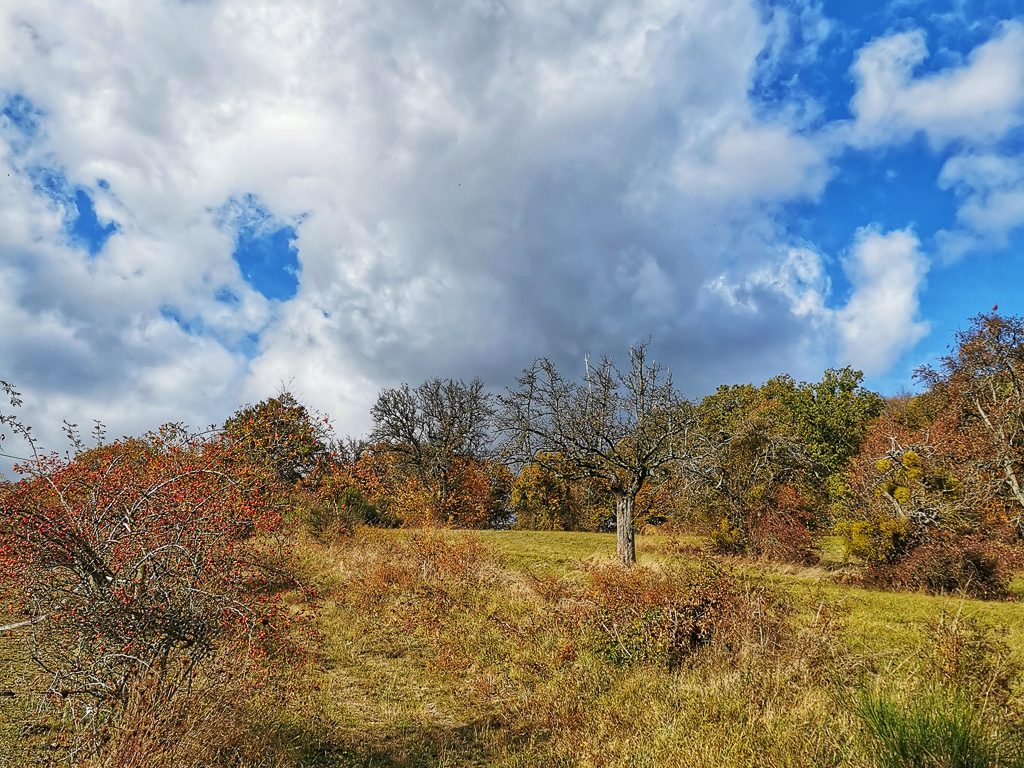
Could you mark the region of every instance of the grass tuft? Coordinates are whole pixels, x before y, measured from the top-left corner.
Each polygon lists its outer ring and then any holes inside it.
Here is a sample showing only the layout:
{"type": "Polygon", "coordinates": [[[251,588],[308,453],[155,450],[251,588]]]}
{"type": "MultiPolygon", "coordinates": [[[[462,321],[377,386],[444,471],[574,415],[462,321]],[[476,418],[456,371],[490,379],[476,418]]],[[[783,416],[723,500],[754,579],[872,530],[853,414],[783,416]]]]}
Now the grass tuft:
{"type": "Polygon", "coordinates": [[[880,768],[1018,768],[1024,764],[1024,758],[1016,741],[986,722],[978,708],[962,692],[933,689],[916,694],[905,704],[884,693],[862,692],[856,711],[869,734],[872,753],[880,768]]]}

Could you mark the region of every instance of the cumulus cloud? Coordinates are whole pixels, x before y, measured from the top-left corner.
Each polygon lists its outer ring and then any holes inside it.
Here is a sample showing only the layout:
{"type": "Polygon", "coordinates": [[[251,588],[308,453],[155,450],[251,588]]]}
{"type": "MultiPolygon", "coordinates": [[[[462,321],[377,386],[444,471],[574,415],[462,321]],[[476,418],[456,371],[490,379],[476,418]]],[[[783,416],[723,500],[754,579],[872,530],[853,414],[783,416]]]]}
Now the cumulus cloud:
{"type": "Polygon", "coordinates": [[[952,156],[943,166],[938,182],[941,188],[954,190],[959,202],[956,228],[942,231],[938,235],[941,251],[947,260],[953,260],[972,250],[983,248],[999,248],[1007,246],[1010,232],[1024,224],[1024,154],[989,152],[967,153],[952,156]]]}
{"type": "Polygon", "coordinates": [[[974,48],[963,62],[934,72],[919,71],[929,56],[924,33],[917,29],[877,39],[859,51],[852,69],[858,87],[850,105],[856,117],[846,138],[858,147],[885,146],[906,141],[918,132],[926,136],[934,151],[953,150],[936,182],[940,188],[954,191],[958,202],[957,225],[937,232],[936,240],[942,262],[949,263],[977,249],[1005,247],[1009,233],[1024,223],[1024,178],[1021,173],[1022,156],[1012,149],[1012,137],[1024,124],[1024,23],[1009,20],[999,25],[990,39],[974,48]]]}
{"type": "Polygon", "coordinates": [[[925,35],[918,29],[887,36],[874,41],[859,51],[852,69],[858,87],[850,105],[855,117],[851,139],[858,146],[885,144],[910,138],[915,132],[924,132],[933,146],[940,147],[957,140],[986,143],[996,140],[1024,121],[1024,24],[1011,20],[1002,24],[993,37],[973,50],[962,65],[928,73],[916,72],[928,57],[925,35]]]}
{"type": "MultiPolygon", "coordinates": [[[[861,230],[845,264],[853,289],[847,306],[829,310],[828,257],[779,225],[787,204],[818,200],[835,170],[836,132],[814,130],[817,108],[795,85],[778,88],[782,101],[758,101],[767,81],[795,65],[811,67],[834,29],[815,1],[766,7],[751,0],[603,0],[583,5],[555,0],[468,0],[450,3],[220,0],[198,3],[72,5],[54,0],[9,3],[0,22],[0,180],[0,375],[23,385],[40,420],[102,418],[116,434],[150,428],[171,417],[205,425],[291,382],[313,405],[337,417],[339,432],[363,432],[378,388],[434,376],[478,377],[499,388],[540,354],[572,373],[588,354],[618,354],[647,335],[686,393],[698,395],[725,381],[753,381],[784,371],[814,377],[828,363],[837,337],[847,361],[879,372],[922,337],[928,326],[917,319],[917,296],[928,268],[913,232],[861,230]]],[[[964,231],[999,233],[1014,225],[1020,177],[984,158],[1013,158],[986,145],[1021,121],[1023,26],[1009,22],[957,67],[921,75],[927,51],[921,32],[888,35],[863,48],[855,63],[854,125],[842,138],[859,146],[892,143],[923,130],[935,145],[966,139],[976,143],[942,175],[961,198],[964,231]]]]}
{"type": "Polygon", "coordinates": [[[847,303],[835,316],[842,344],[842,356],[845,361],[871,374],[886,371],[902,353],[910,349],[929,332],[929,324],[918,319],[919,302],[918,297],[928,270],[928,262],[921,252],[918,237],[908,228],[883,234],[876,226],[858,230],[855,241],[843,266],[852,286],[852,291],[847,303]]]}

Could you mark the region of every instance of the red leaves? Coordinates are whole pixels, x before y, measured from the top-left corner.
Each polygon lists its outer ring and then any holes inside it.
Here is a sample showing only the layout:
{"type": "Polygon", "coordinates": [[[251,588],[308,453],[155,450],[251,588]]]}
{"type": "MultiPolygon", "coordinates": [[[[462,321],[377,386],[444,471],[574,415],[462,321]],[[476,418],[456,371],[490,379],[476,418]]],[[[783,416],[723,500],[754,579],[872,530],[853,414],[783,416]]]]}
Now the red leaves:
{"type": "Polygon", "coordinates": [[[86,694],[100,700],[124,698],[132,680],[148,674],[176,685],[183,683],[223,637],[236,635],[273,604],[253,597],[280,589],[282,571],[269,569],[260,543],[281,525],[274,486],[265,473],[248,465],[238,465],[223,442],[189,435],[177,427],[165,427],[159,434],[125,440],[88,451],[69,462],[50,457],[22,469],[28,478],[0,489],[0,580],[21,595],[32,624],[33,654],[52,676],[51,690],[86,694]]]}

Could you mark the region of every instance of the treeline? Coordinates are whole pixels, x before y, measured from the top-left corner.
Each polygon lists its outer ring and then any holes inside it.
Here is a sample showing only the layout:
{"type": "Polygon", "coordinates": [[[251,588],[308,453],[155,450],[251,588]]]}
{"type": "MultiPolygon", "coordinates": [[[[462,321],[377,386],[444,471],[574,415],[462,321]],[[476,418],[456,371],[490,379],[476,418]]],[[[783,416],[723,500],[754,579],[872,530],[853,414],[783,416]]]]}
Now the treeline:
{"type": "Polygon", "coordinates": [[[567,379],[548,361],[540,358],[503,394],[488,392],[480,381],[436,380],[381,391],[372,409],[373,431],[363,438],[338,441],[330,434],[329,419],[310,411],[288,392],[238,410],[204,445],[217,444],[232,460],[271,477],[285,513],[325,536],[362,524],[415,527],[506,528],[618,532],[620,559],[635,561],[634,532],[650,526],[705,535],[717,552],[801,563],[816,562],[821,538],[840,536],[848,559],[866,566],[864,578],[878,585],[999,594],[1013,565],[1013,545],[1024,539],[1024,456],[1024,319],[992,312],[973,317],[947,356],[915,373],[924,391],[886,399],[862,387],[862,373],[848,368],[826,370],[818,382],[801,382],[782,374],[764,383],[724,386],[695,403],[678,396],[667,370],[650,361],[646,343],[633,347],[621,368],[608,358],[567,379]]]}
{"type": "Polygon", "coordinates": [[[999,594],[1014,563],[1014,544],[1024,538],[1021,442],[1024,434],[1024,320],[993,312],[974,317],[944,358],[915,372],[924,392],[885,398],[862,387],[862,373],[848,368],[827,370],[818,382],[801,382],[782,374],[762,384],[728,385],[694,403],[677,396],[667,371],[650,362],[646,345],[634,347],[622,369],[609,359],[587,366],[579,379],[566,379],[548,360],[538,359],[506,393],[488,393],[480,381],[437,380],[381,391],[372,410],[374,428],[369,436],[342,444],[329,440],[315,417],[287,394],[241,410],[224,425],[225,438],[248,446],[249,455],[295,485],[295,511],[317,530],[328,531],[357,524],[603,531],[619,530],[620,558],[634,561],[633,531],[656,525],[706,535],[717,552],[813,564],[821,537],[841,537],[847,558],[867,566],[864,579],[882,586],[999,594]]]}

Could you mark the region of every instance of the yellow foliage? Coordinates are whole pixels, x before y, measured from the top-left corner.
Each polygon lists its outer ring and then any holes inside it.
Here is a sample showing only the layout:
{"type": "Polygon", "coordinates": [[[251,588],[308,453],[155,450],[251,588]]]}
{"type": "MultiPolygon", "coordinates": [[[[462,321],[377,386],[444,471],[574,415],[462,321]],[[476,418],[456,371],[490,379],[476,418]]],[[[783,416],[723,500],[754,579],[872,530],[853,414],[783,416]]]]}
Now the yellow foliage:
{"type": "Polygon", "coordinates": [[[904,467],[908,469],[919,468],[921,465],[921,458],[916,452],[910,451],[906,451],[901,458],[901,462],[904,467]]]}
{"type": "Polygon", "coordinates": [[[836,534],[843,539],[845,558],[855,557],[870,563],[881,563],[890,561],[893,556],[899,553],[911,532],[911,526],[908,521],[884,516],[869,520],[842,521],[836,525],[836,534]]]}

